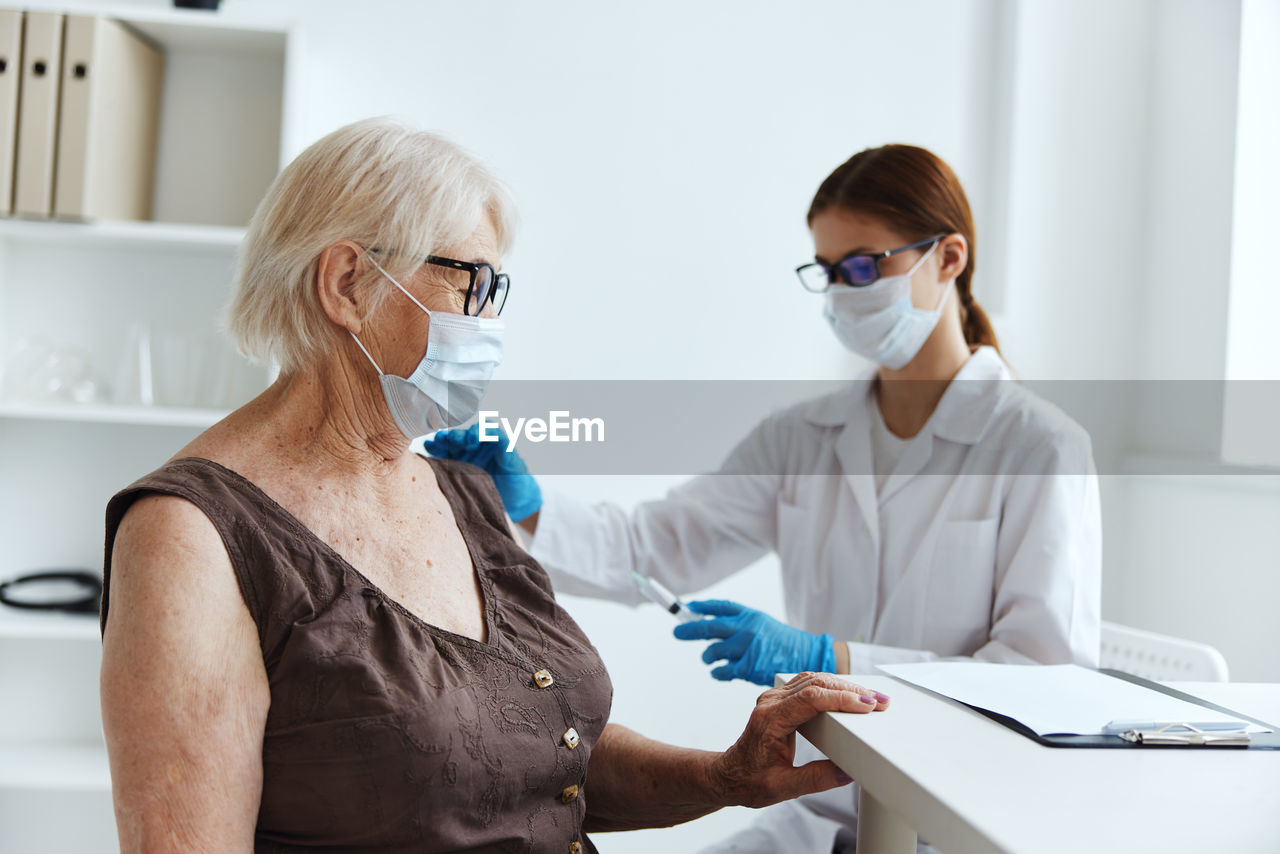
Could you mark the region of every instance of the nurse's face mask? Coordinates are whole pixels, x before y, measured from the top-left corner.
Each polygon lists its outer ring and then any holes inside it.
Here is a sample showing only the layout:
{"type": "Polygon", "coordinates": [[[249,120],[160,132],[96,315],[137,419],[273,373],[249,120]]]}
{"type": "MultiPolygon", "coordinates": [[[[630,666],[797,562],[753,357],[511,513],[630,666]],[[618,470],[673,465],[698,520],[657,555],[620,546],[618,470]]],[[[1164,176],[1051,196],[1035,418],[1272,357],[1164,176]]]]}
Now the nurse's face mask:
{"type": "Polygon", "coordinates": [[[388,408],[401,432],[410,439],[440,430],[462,425],[475,416],[493,372],[502,361],[504,322],[496,317],[469,316],[427,309],[370,256],[370,262],[420,309],[430,317],[426,351],[413,372],[406,378],[384,373],[370,353],[352,332],[352,337],[377,371],[388,408]]]}
{"type": "MultiPolygon", "coordinates": [[[[846,348],[876,363],[895,370],[900,369],[912,361],[932,332],[953,287],[948,283],[933,310],[918,309],[911,300],[912,278],[937,248],[942,235],[886,253],[885,257],[900,251],[925,245],[930,247],[911,268],[903,274],[873,279],[870,284],[831,283],[824,291],[824,316],[837,337],[846,348]]],[[[836,268],[848,276],[843,263],[836,268]]]]}

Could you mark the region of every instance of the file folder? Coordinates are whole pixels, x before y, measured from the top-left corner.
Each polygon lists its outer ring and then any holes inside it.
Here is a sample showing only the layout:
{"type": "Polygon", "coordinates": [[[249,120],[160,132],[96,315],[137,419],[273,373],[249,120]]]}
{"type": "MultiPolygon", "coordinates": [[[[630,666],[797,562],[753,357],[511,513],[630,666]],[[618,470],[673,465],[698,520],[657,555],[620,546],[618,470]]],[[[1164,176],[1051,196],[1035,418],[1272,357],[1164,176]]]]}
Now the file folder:
{"type": "Polygon", "coordinates": [[[53,214],[62,219],[149,219],[151,215],[158,125],[164,70],[164,55],[158,48],[120,22],[96,16],[72,15],[66,16],[53,214]]]}
{"type": "Polygon", "coordinates": [[[22,63],[22,36],[23,12],[0,9],[0,215],[9,215],[13,209],[13,199],[17,121],[22,63]]]}
{"type": "MultiPolygon", "coordinates": [[[[1159,740],[1144,732],[1145,738],[1126,737],[1126,734],[1086,735],[1049,734],[1041,735],[1013,718],[966,703],[967,707],[1045,746],[1059,748],[1188,749],[1230,750],[1235,749],[1280,750],[1280,730],[1230,738],[1223,733],[1212,733],[1215,738],[1201,739],[1179,737],[1170,732],[1156,731],[1167,737],[1159,740]]],[[[1198,697],[1122,671],[1099,668],[1100,672],[1112,677],[1136,684],[1248,722],[1275,729],[1272,725],[1252,717],[1244,715],[1198,697]]]]}
{"type": "Polygon", "coordinates": [[[24,216],[48,217],[52,211],[54,167],[61,65],[63,15],[44,12],[26,12],[22,52],[23,57],[15,165],[14,213],[24,216]]]}

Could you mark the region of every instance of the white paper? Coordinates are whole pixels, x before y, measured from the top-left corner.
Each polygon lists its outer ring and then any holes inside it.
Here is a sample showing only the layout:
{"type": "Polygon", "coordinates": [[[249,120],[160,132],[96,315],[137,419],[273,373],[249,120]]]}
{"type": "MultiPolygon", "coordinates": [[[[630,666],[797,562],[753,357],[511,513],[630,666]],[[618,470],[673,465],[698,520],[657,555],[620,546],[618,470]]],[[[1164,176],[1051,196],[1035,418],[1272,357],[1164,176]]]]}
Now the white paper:
{"type": "MultiPolygon", "coordinates": [[[[1239,719],[1090,669],[1074,665],[1016,665],[975,662],[926,662],[879,666],[882,672],[967,704],[1013,718],[1042,736],[1052,734],[1102,735],[1104,726],[1114,720],[1148,721],[1158,723],[1203,723],[1235,721],[1239,719]]],[[[1251,733],[1271,731],[1250,723],[1244,728],[1251,733]]]]}

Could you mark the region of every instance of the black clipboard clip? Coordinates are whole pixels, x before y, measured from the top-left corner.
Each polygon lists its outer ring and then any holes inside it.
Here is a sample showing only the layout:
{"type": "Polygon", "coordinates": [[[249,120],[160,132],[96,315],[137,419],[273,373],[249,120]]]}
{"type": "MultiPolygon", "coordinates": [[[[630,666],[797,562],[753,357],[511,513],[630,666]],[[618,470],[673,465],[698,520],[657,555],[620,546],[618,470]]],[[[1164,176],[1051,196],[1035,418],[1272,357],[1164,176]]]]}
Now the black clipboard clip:
{"type": "Polygon", "coordinates": [[[1121,738],[1131,743],[1147,745],[1223,747],[1248,747],[1251,742],[1250,734],[1242,731],[1205,731],[1189,724],[1172,723],[1153,730],[1129,730],[1121,734],[1121,738]]]}

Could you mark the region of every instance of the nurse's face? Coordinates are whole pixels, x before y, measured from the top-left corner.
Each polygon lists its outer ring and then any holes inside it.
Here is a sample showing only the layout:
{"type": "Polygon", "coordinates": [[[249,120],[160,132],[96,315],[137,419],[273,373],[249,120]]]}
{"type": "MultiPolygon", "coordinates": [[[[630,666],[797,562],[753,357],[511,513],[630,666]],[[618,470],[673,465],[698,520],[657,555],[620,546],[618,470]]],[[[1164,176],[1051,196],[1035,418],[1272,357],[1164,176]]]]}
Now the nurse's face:
{"type": "MultiPolygon", "coordinates": [[[[835,264],[850,254],[874,254],[896,249],[914,242],[918,239],[906,236],[888,227],[879,217],[866,213],[832,206],[815,216],[811,224],[816,259],[827,265],[835,264]]],[[[912,280],[912,303],[918,307],[931,311],[938,302],[938,269],[941,253],[936,250],[915,273],[912,280]]],[[[880,260],[879,269],[882,278],[907,273],[930,247],[924,246],[880,260]]]]}

